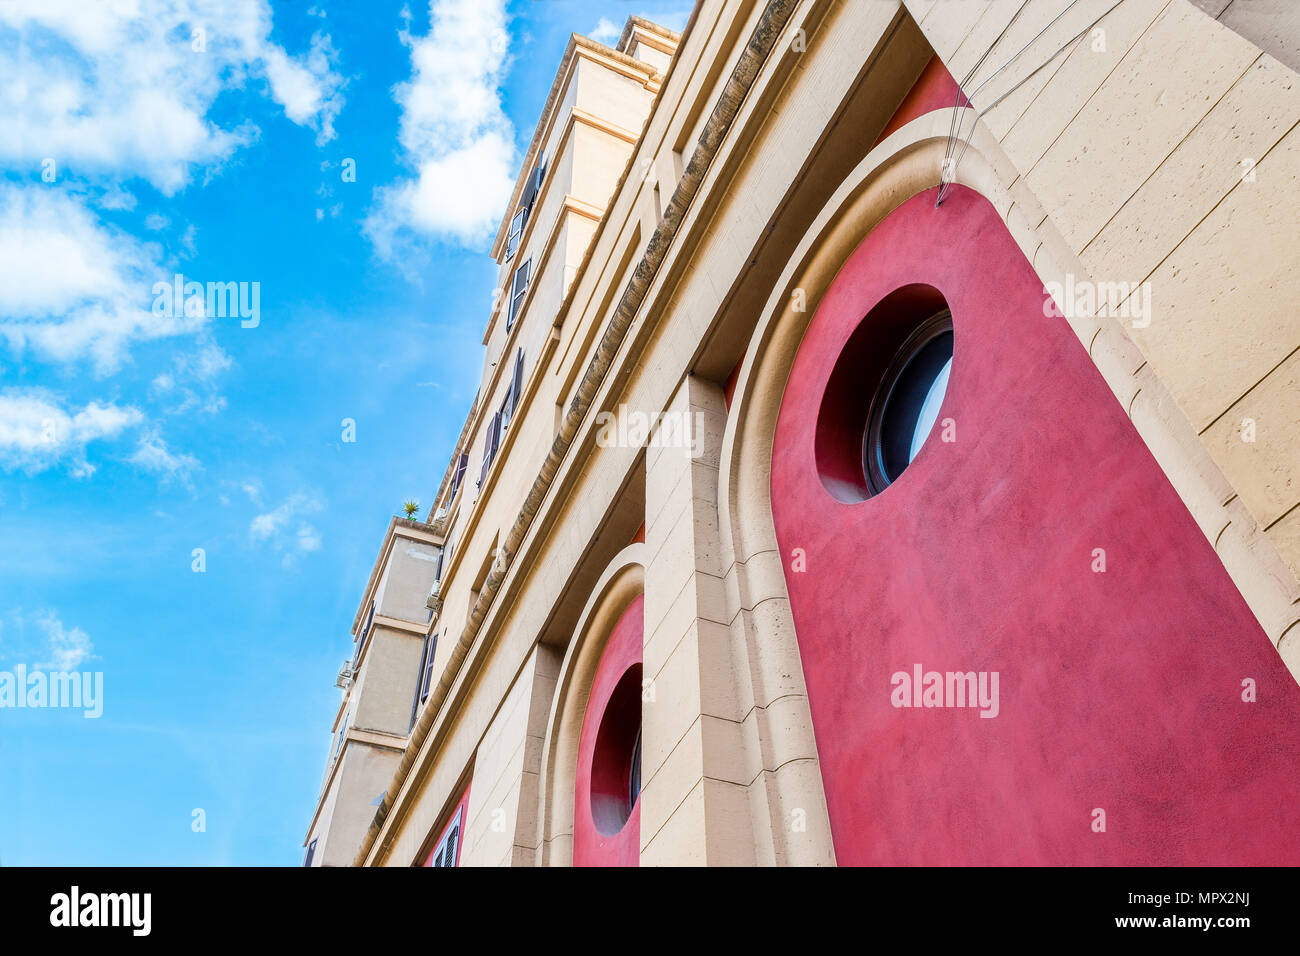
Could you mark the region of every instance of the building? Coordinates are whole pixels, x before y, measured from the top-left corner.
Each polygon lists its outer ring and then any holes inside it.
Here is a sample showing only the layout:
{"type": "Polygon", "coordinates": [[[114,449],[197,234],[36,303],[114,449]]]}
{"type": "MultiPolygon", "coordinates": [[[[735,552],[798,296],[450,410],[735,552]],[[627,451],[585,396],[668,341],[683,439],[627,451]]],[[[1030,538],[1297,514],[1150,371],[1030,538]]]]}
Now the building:
{"type": "Polygon", "coordinates": [[[1284,0],[702,0],[680,36],[633,17],[612,49],[575,35],[567,47],[493,248],[502,290],[485,328],[483,380],[426,522],[392,520],[358,612],[326,779],[307,837],[309,865],[1233,864],[1300,863],[1300,574],[1300,240],[1295,231],[1300,163],[1300,10],[1284,0]]]}

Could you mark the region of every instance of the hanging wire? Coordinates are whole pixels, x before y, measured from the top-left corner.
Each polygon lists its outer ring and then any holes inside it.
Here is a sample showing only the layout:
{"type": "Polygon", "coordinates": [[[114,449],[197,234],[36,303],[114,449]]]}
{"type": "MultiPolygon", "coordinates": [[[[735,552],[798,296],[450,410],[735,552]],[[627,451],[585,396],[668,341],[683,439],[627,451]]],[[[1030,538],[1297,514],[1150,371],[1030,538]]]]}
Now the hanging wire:
{"type": "Polygon", "coordinates": [[[966,106],[960,104],[961,94],[959,90],[959,102],[954,115],[956,123],[950,123],[950,131],[955,128],[958,139],[962,139],[962,149],[954,158],[955,144],[952,132],[945,153],[945,161],[935,207],[939,207],[946,195],[949,185],[955,180],[956,170],[968,149],[976,127],[983,117],[1050,64],[1063,52],[1091,31],[1102,20],[1122,4],[1125,0],[1118,0],[1104,12],[1055,51],[1042,63],[977,114],[972,124],[970,138],[961,135],[964,124],[965,108],[971,105],[971,98],[1008,67],[1036,42],[1080,0],[1072,1],[1032,39],[997,70],[983,81],[966,99],[966,106]]]}
{"type": "Polygon", "coordinates": [[[973,80],[975,75],[993,50],[999,44],[1027,7],[1030,0],[1024,0],[993,43],[987,48],[971,68],[958,86],[945,152],[945,169],[955,147],[955,141],[958,129],[958,117],[964,115],[959,112],[963,106],[970,104],[963,92],[973,80]]]}

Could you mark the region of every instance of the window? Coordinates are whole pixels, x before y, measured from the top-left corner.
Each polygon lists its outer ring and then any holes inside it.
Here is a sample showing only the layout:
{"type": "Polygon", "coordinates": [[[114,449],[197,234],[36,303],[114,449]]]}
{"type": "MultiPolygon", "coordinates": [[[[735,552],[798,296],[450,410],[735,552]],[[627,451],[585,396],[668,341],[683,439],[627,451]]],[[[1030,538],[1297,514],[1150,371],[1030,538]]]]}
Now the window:
{"type": "Polygon", "coordinates": [[[507,239],[506,254],[506,262],[512,259],[518,248],[529,209],[521,208],[512,219],[507,239]]]}
{"type": "Polygon", "coordinates": [[[427,699],[431,690],[431,681],[436,653],[437,635],[426,636],[424,657],[422,666],[423,670],[420,689],[420,700],[422,704],[427,699]]]}
{"type": "Polygon", "coordinates": [[[364,627],[357,641],[357,645],[353,661],[353,668],[354,674],[368,639],[375,614],[375,603],[372,601],[364,627]]]}
{"type": "Polygon", "coordinates": [[[303,867],[311,867],[312,865],[318,841],[318,838],[311,840],[307,847],[303,867]]]}
{"type": "Polygon", "coordinates": [[[954,354],[954,321],[948,304],[938,289],[925,283],[912,283],[893,290],[869,309],[840,348],[821,397],[813,440],[813,460],[824,489],[836,500],[849,504],[863,501],[890,488],[914,459],[931,460],[936,468],[957,449],[932,447],[929,452],[921,452],[931,431],[941,422],[947,399],[958,399],[948,388],[954,354]]]}
{"type": "Polygon", "coordinates": [[[544,155],[540,152],[528,179],[525,184],[521,202],[522,211],[529,214],[540,192],[540,187],[545,175],[546,169],[544,155]]]}
{"type": "Polygon", "coordinates": [[[508,427],[521,396],[523,375],[523,365],[524,353],[521,347],[517,350],[511,378],[503,403],[501,411],[503,430],[508,427]]]}
{"type": "Polygon", "coordinates": [[[498,411],[493,417],[487,428],[480,476],[478,480],[478,487],[481,488],[500,444],[502,412],[498,411]]]}
{"type": "Polygon", "coordinates": [[[863,464],[871,489],[878,493],[895,481],[919,453],[934,426],[947,389],[953,356],[953,330],[950,311],[944,310],[925,321],[913,331],[896,354],[872,401],[863,447],[863,464]]]}
{"type": "Polygon", "coordinates": [[[638,663],[627,669],[614,688],[601,716],[593,747],[590,785],[592,818],[597,830],[606,838],[621,832],[630,817],[640,792],[641,682],[642,666],[638,663]]]}
{"type": "Polygon", "coordinates": [[[350,719],[350,713],[348,711],[343,722],[340,726],[333,755],[333,759],[337,758],[344,744],[350,719]]]}
{"type": "Polygon", "coordinates": [[[642,742],[642,731],[639,727],[632,755],[628,790],[629,794],[628,807],[635,806],[641,789],[641,764],[642,742]]]}
{"type": "Polygon", "coordinates": [[[435,867],[454,867],[458,866],[459,836],[461,825],[462,810],[458,809],[456,814],[442,839],[433,851],[430,866],[435,867]]]}
{"type": "Polygon", "coordinates": [[[515,271],[512,283],[511,296],[508,308],[506,327],[507,331],[511,329],[516,318],[528,286],[530,273],[531,259],[527,259],[515,271]]]}
{"type": "Polygon", "coordinates": [[[462,453],[458,459],[449,495],[447,500],[449,504],[454,501],[464,476],[467,467],[468,457],[468,453],[462,453]]]}
{"type": "Polygon", "coordinates": [[[421,704],[427,700],[430,690],[433,666],[436,653],[437,635],[426,635],[421,660],[418,685],[411,711],[409,729],[413,727],[421,704]]]}

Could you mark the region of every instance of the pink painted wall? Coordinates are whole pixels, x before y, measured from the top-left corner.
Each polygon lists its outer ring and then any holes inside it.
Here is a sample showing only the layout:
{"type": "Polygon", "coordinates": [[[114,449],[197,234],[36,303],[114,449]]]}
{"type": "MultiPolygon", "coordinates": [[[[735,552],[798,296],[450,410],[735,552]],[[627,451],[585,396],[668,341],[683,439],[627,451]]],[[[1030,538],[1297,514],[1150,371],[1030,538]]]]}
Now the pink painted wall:
{"type": "MultiPolygon", "coordinates": [[[[912,88],[874,144],[877,145],[898,129],[917,117],[939,109],[952,109],[958,102],[959,86],[936,54],[931,59],[912,88]]],[[[973,119],[973,115],[967,112],[965,120],[967,130],[973,119]]],[[[963,96],[961,102],[963,106],[967,102],[963,96]]]]}
{"type": "MultiPolygon", "coordinates": [[[[772,501],[814,723],[837,857],[841,864],[1298,864],[1300,848],[1300,690],[1065,320],[1044,317],[1045,290],[988,201],[957,186],[937,211],[932,190],[912,198],[883,221],[851,256],[819,305],[791,370],[776,429],[771,478],[772,501]],[[957,441],[944,444],[936,432],[901,478],[880,495],[847,504],[833,495],[819,473],[816,425],[835,361],[860,323],[869,323],[856,344],[863,362],[873,361],[861,344],[899,318],[900,298],[872,312],[891,293],[912,285],[911,295],[940,293],[953,312],[956,357],[940,419],[953,418],[957,441]],[[988,720],[972,709],[893,707],[891,676],[919,663],[928,671],[998,671],[1000,714],[988,720]],[[1257,681],[1258,702],[1242,702],[1242,678],[1257,681]],[[1106,813],[1106,833],[1092,832],[1095,807],[1106,813]],[[1092,571],[1096,548],[1105,549],[1106,572],[1092,571]],[[806,571],[793,570],[794,549],[806,553],[806,571]]],[[[871,383],[860,374],[856,390],[833,392],[827,402],[857,400],[864,415],[871,383]]],[[[834,456],[833,429],[823,433],[822,470],[834,456]]]]}
{"type": "Polygon", "coordinates": [[[640,800],[636,801],[626,822],[615,832],[603,832],[597,822],[602,794],[612,800],[626,786],[632,742],[641,722],[641,671],[644,623],[644,596],[638,596],[623,612],[608,639],[595,674],[580,737],[575,794],[574,865],[579,866],[639,866],[640,836],[640,800]],[[597,804],[593,808],[593,793],[597,804]]]}

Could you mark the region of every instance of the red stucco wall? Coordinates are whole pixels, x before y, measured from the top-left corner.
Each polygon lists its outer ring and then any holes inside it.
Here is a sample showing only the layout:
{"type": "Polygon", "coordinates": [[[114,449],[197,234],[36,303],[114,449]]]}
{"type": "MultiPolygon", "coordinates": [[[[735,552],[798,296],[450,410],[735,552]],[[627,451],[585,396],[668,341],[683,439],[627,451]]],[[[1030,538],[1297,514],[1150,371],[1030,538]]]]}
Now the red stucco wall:
{"type": "Polygon", "coordinates": [[[574,833],[574,865],[579,866],[638,866],[640,847],[640,799],[636,801],[627,820],[615,834],[603,834],[597,826],[592,807],[593,775],[598,792],[602,786],[615,787],[625,784],[628,765],[610,766],[597,758],[597,737],[621,681],[633,681],[631,700],[626,699],[627,683],[620,692],[622,714],[608,714],[609,721],[640,727],[640,666],[642,662],[644,621],[644,596],[638,596],[622,614],[609,637],[596,671],[582,726],[576,775],[574,833]]]}
{"type": "MultiPolygon", "coordinates": [[[[1044,288],[987,200],[959,186],[937,211],[932,190],[910,199],[878,226],[852,255],[822,299],[793,363],[775,434],[771,480],[772,503],[812,712],[837,857],[842,864],[1300,864],[1300,690],[1065,320],[1043,316],[1044,288]],[[899,481],[877,496],[852,503],[836,500],[819,474],[813,434],[833,364],[856,326],[889,293],[914,283],[934,286],[952,310],[955,333],[954,367],[940,419],[953,418],[957,440],[944,444],[936,432],[899,481]],[[928,671],[998,671],[1000,713],[988,720],[972,709],[893,707],[891,675],[920,663],[928,671]],[[1242,679],[1257,681],[1257,703],[1242,700],[1242,679]],[[1106,832],[1093,832],[1096,808],[1104,809],[1106,832]],[[1105,550],[1106,572],[1093,571],[1097,548],[1105,550]],[[796,549],[802,549],[806,570],[795,570],[796,549]]],[[[870,402],[870,382],[862,381],[859,402],[870,402]]]]}
{"type": "MultiPolygon", "coordinates": [[[[953,109],[958,103],[959,87],[937,55],[932,57],[916,82],[876,141],[877,145],[898,129],[917,117],[939,109],[953,109]]],[[[967,112],[964,116],[964,129],[968,131],[973,119],[973,113],[967,112]]],[[[967,101],[962,97],[960,101],[963,106],[967,101]]]]}

